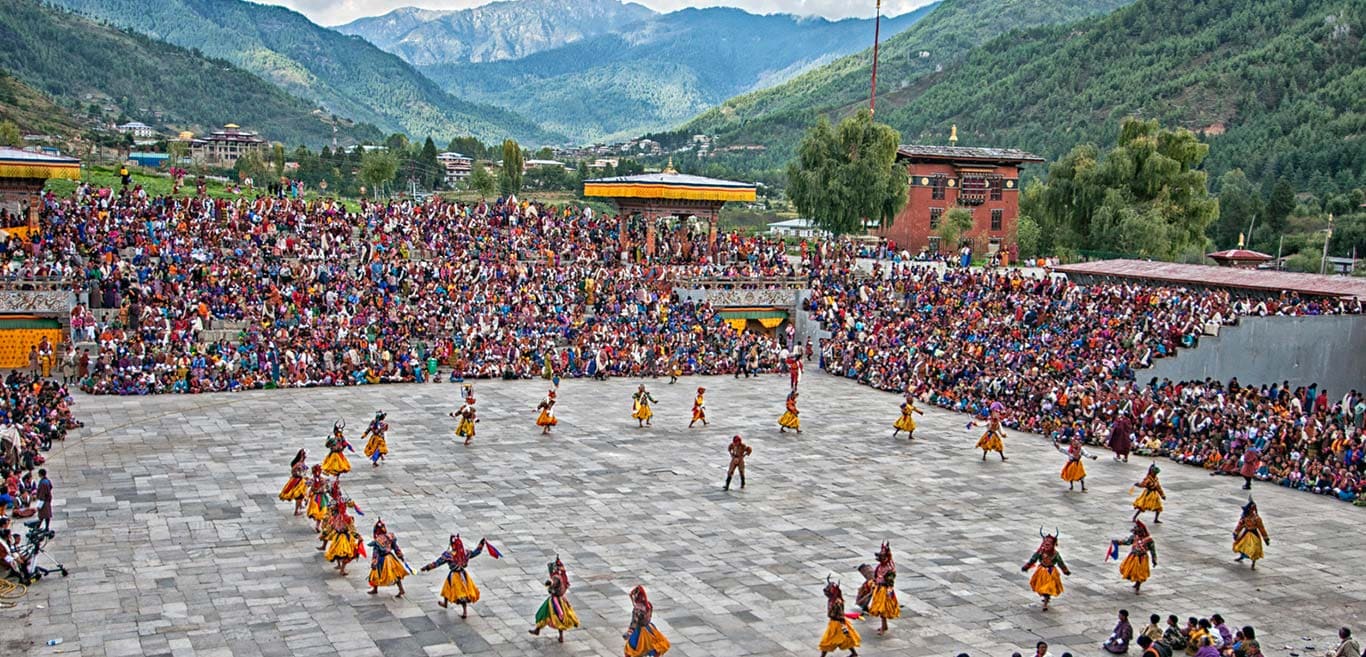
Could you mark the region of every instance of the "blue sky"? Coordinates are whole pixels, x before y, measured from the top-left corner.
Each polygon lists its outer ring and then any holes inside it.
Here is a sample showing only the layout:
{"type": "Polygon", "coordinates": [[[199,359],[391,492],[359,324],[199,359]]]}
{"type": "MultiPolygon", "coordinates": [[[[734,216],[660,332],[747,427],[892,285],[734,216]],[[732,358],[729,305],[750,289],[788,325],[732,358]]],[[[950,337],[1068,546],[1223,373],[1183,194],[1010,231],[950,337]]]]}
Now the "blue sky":
{"type": "MultiPolygon", "coordinates": [[[[877,0],[633,0],[663,13],[689,7],[734,6],[756,13],[786,13],[820,16],[833,19],[852,17],[872,17],[877,0]]],[[[261,2],[289,7],[306,15],[315,22],[325,25],[338,25],[361,17],[380,15],[400,7],[414,6],[432,9],[460,9],[487,4],[492,0],[255,0],[261,2]]],[[[888,15],[899,15],[929,3],[933,0],[882,0],[883,14],[888,15]]]]}

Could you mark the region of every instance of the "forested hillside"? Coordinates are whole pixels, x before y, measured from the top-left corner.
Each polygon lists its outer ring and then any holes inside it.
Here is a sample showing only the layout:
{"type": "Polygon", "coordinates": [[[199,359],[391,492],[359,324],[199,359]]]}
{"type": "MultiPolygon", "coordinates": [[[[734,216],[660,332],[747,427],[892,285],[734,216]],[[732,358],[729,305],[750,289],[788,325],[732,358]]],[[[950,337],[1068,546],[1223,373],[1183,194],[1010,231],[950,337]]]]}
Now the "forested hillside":
{"type": "MultiPolygon", "coordinates": [[[[970,49],[1009,31],[1042,25],[1062,24],[1109,12],[1131,0],[944,0],[924,19],[882,44],[879,67],[880,94],[925,87],[929,77],[959,61],[970,49]]],[[[802,134],[819,113],[842,114],[855,105],[867,104],[871,71],[871,48],[808,72],[776,87],[734,98],[706,112],[682,127],[682,132],[717,134],[723,144],[762,144],[770,146],[765,156],[758,158],[747,155],[749,165],[761,168],[780,168],[790,159],[802,134]]]]}
{"type": "MultiPolygon", "coordinates": [[[[96,23],[72,13],[39,4],[34,0],[8,0],[0,16],[0,68],[82,113],[90,103],[113,102],[126,116],[153,125],[201,131],[232,121],[261,131],[268,138],[290,144],[320,145],[331,142],[334,122],[339,126],[339,141],[351,142],[382,137],[374,126],[355,126],[347,121],[337,121],[301,100],[256,77],[221,60],[212,60],[185,49],[96,23]]],[[[46,131],[30,109],[27,130],[46,131]]],[[[30,104],[42,101],[26,96],[30,104]]]]}
{"type": "Polygon", "coordinates": [[[512,136],[530,144],[557,140],[518,115],[497,108],[470,103],[450,96],[398,57],[382,51],[362,39],[317,26],[298,13],[279,7],[229,0],[51,0],[56,3],[104,21],[227,60],[335,114],[374,124],[387,131],[400,130],[416,136],[431,135],[441,140],[470,133],[490,141],[512,136]]]}
{"type": "MultiPolygon", "coordinates": [[[[457,96],[525,112],[550,130],[586,141],[635,136],[647,131],[667,129],[735,95],[779,83],[807,69],[846,54],[867,48],[872,39],[873,21],[853,19],[838,21],[782,15],[757,15],[731,8],[686,9],[652,18],[615,33],[596,36],[516,60],[487,63],[422,67],[422,71],[457,96]]],[[[883,36],[892,35],[909,28],[933,9],[929,7],[882,21],[883,36]]]]}
{"type": "Polygon", "coordinates": [[[0,122],[12,121],[22,134],[40,134],[60,137],[59,142],[83,134],[85,129],[81,122],[64,108],[57,105],[46,95],[0,68],[0,122]]]}
{"type": "Polygon", "coordinates": [[[1102,19],[1009,35],[974,49],[964,62],[930,79],[924,87],[886,94],[879,104],[879,117],[901,130],[904,141],[941,141],[947,124],[957,123],[964,144],[1021,147],[1052,158],[1083,142],[1108,143],[1125,116],[1153,117],[1166,127],[1182,126],[1203,134],[1211,147],[1205,166],[1215,180],[1222,172],[1241,167],[1254,180],[1288,179],[1297,190],[1319,193],[1344,192],[1366,184],[1366,51],[1361,40],[1366,30],[1366,4],[1350,0],[1207,0],[1197,3],[1174,0],[1141,0],[1102,19]]]}

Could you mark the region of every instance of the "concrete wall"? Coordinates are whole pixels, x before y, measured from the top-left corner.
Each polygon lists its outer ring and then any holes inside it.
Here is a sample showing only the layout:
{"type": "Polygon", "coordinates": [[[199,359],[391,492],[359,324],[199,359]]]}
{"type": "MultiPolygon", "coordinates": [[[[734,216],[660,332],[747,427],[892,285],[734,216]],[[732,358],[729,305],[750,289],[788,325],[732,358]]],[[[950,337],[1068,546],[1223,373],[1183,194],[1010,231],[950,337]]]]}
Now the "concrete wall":
{"type": "Polygon", "coordinates": [[[1236,376],[1244,385],[1277,383],[1288,380],[1293,387],[1318,382],[1320,389],[1327,389],[1332,399],[1337,399],[1350,389],[1366,390],[1366,316],[1326,316],[1322,317],[1245,317],[1238,326],[1222,328],[1218,337],[1203,336],[1197,349],[1180,351],[1177,357],[1157,361],[1155,367],[1135,373],[1140,382],[1147,382],[1150,377],[1167,378],[1173,381],[1212,378],[1225,381],[1236,376]]]}

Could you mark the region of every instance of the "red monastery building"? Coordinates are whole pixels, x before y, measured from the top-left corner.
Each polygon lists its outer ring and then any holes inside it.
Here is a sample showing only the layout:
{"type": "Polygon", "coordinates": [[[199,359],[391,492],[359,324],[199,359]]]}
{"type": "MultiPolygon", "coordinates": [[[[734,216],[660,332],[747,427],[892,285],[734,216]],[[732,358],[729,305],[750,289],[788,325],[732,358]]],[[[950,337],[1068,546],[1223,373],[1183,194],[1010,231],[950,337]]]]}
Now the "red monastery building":
{"type": "MultiPolygon", "coordinates": [[[[988,255],[1004,248],[1014,254],[1019,207],[1020,166],[1026,163],[1041,163],[1044,159],[1026,152],[1012,149],[919,145],[903,145],[898,148],[897,162],[906,166],[909,178],[908,201],[891,226],[877,232],[880,236],[892,240],[898,248],[915,253],[923,249],[947,252],[955,250],[957,245],[941,244],[938,231],[943,219],[950,210],[960,206],[973,214],[973,227],[962,236],[962,243],[970,242],[975,252],[988,255]]],[[[956,142],[956,129],[950,142],[956,142]]]]}

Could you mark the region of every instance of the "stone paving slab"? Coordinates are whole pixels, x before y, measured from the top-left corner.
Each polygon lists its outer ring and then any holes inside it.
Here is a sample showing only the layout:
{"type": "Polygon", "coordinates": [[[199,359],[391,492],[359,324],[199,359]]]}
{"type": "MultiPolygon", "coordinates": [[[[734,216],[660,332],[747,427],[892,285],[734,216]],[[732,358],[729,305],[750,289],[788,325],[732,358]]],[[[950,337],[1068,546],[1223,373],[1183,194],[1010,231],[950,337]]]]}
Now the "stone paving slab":
{"type": "Polygon", "coordinates": [[[460,387],[436,384],[147,398],[80,397],[75,408],[88,425],[51,453],[59,535],[50,550],[73,574],[40,582],[12,609],[0,609],[0,655],[169,655],[174,657],[618,655],[630,611],[626,592],[639,582],[649,590],[660,626],[681,656],[814,654],[824,623],[823,579],[834,572],[851,598],[860,578],[854,569],[888,539],[897,557],[903,614],[884,638],[864,622],[862,655],[1007,655],[1047,639],[1054,654],[1096,655],[1118,608],[1129,608],[1138,627],[1149,613],[1207,616],[1218,611],[1235,624],[1254,623],[1268,655],[1321,654],[1340,624],[1366,631],[1366,583],[1362,582],[1364,511],[1332,500],[1262,485],[1254,491],[1274,541],[1257,572],[1232,562],[1231,532],[1245,498],[1238,481],[1164,463],[1169,510],[1156,530],[1160,559],[1153,578],[1137,598],[1103,555],[1108,541],[1128,531],[1130,488],[1148,462],[1088,461],[1090,493],[1068,493],[1058,474],[1065,458],[1037,436],[1009,433],[1006,462],[981,460],[963,416],[927,408],[915,444],[889,437],[899,398],[816,372],[802,382],[803,435],[778,434],[787,377],[649,380],[659,404],[654,428],[638,429],[628,415],[635,380],[565,381],[560,392],[559,426],[551,437],[540,437],[532,409],[547,390],[543,381],[476,382],[481,420],[475,445],[465,449],[452,436],[460,387]],[[364,508],[363,533],[382,515],[416,568],[439,554],[450,532],[492,540],[506,555],[500,562],[480,556],[470,568],[484,595],[467,620],[436,605],[442,575],[419,573],[407,579],[408,599],[367,595],[362,563],[341,579],[318,554],[311,525],[276,499],[295,449],[304,446],[318,463],[333,420],[344,418],[354,441],[378,408],[389,412],[391,455],[377,470],[357,452],[343,486],[364,508]],[[562,644],[525,634],[544,593],[545,562],[561,555],[574,583],[570,595],[584,624],[562,644]],[[1061,549],[1073,571],[1053,609],[1044,613],[1019,569],[1038,543],[1038,526],[1062,529],[1061,549]],[[728,438],[739,431],[754,448],[746,491],[722,492],[728,438]],[[686,430],[695,386],[707,386],[711,427],[686,430]]]}

